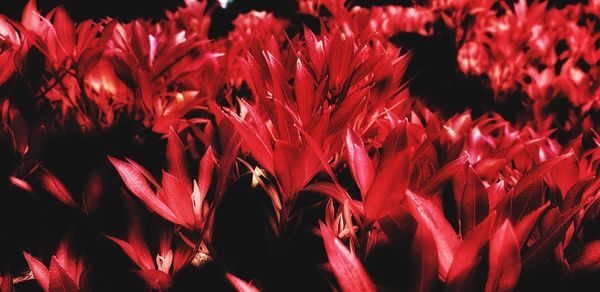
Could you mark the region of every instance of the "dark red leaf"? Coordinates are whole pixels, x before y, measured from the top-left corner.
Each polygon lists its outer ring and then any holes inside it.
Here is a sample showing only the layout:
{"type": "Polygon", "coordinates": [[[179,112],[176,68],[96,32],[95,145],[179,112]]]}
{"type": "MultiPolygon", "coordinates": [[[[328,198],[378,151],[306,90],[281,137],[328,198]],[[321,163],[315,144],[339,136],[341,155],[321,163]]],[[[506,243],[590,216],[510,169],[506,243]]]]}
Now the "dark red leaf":
{"type": "Polygon", "coordinates": [[[493,212],[480,224],[472,231],[469,237],[465,238],[456,251],[446,279],[446,291],[465,291],[475,288],[471,286],[473,280],[473,276],[481,261],[482,252],[487,243],[488,244],[493,233],[496,219],[496,212],[493,212]]]}
{"type": "Polygon", "coordinates": [[[71,194],[60,180],[55,177],[55,176],[45,169],[41,168],[42,172],[39,177],[40,182],[43,188],[63,203],[72,207],[77,208],[78,206],[71,194]]]}

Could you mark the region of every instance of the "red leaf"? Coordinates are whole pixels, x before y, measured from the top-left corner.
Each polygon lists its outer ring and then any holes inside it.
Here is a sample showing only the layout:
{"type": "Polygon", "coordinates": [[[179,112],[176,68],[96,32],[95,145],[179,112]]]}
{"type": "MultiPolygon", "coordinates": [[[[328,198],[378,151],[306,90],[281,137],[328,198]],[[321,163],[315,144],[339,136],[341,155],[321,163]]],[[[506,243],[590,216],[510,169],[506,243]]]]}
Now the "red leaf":
{"type": "Polygon", "coordinates": [[[365,149],[361,138],[349,127],[346,132],[346,142],[348,163],[353,176],[357,183],[364,199],[374,179],[374,172],[372,163],[365,149]]]}
{"type": "Polygon", "coordinates": [[[85,213],[90,215],[97,205],[100,198],[103,192],[103,183],[102,178],[98,171],[92,170],[88,178],[86,189],[83,199],[85,213]]]}
{"type": "Polygon", "coordinates": [[[568,228],[570,227],[574,219],[585,206],[592,205],[600,198],[600,196],[590,197],[586,202],[584,202],[575,207],[568,210],[563,213],[556,207],[550,210],[545,216],[554,216],[558,217],[552,221],[554,222],[549,228],[549,229],[542,233],[541,236],[530,249],[528,249],[523,259],[523,265],[524,269],[530,268],[538,261],[542,259],[558,245],[564,238],[568,228]]]}
{"type": "Polygon", "coordinates": [[[77,208],[78,206],[74,199],[63,183],[48,171],[44,168],[40,168],[42,172],[39,177],[40,182],[43,188],[51,194],[60,201],[67,205],[72,207],[77,208]]]}
{"type": "Polygon", "coordinates": [[[479,224],[461,244],[454,254],[454,259],[448,273],[446,280],[446,291],[468,291],[473,289],[470,284],[471,284],[472,276],[475,272],[481,260],[481,254],[484,247],[489,241],[492,234],[496,218],[496,213],[492,212],[481,224],[479,224]]]}
{"type": "Polygon", "coordinates": [[[584,246],[580,254],[570,265],[573,272],[585,274],[590,274],[595,273],[600,270],[600,240],[596,240],[588,243],[584,246]]]}
{"type": "Polygon", "coordinates": [[[213,173],[215,164],[214,162],[215,158],[211,146],[209,146],[206,152],[201,159],[199,169],[198,182],[194,184],[195,189],[197,187],[192,194],[192,198],[194,205],[194,210],[195,218],[201,219],[202,215],[202,205],[209,189],[212,181],[213,173]]]}
{"type": "Polygon", "coordinates": [[[1,277],[0,275],[0,292],[14,292],[13,281],[12,273],[9,271],[11,270],[7,270],[1,277]]]}
{"type": "Polygon", "coordinates": [[[411,247],[411,274],[410,291],[417,291],[421,292],[430,291],[434,291],[437,283],[438,267],[438,258],[435,241],[430,230],[425,226],[419,223],[411,247]]]}
{"type": "Polygon", "coordinates": [[[79,291],[78,283],[76,283],[62,266],[59,262],[56,257],[52,257],[52,258],[49,270],[49,291],[54,292],[52,291],[71,292],[75,292],[79,291]]]}
{"type": "Polygon", "coordinates": [[[527,241],[529,235],[541,216],[550,204],[549,200],[542,206],[533,211],[526,215],[519,221],[515,224],[514,231],[519,242],[521,247],[523,247],[527,241]]]}
{"type": "Polygon", "coordinates": [[[41,262],[24,251],[23,254],[28,265],[32,272],[33,276],[35,279],[45,291],[49,291],[49,272],[46,266],[41,262]]]}
{"type": "Polygon", "coordinates": [[[507,163],[506,159],[500,158],[496,158],[486,157],[488,158],[483,158],[474,165],[474,169],[478,176],[482,177],[489,181],[493,181],[496,177],[497,178],[500,171],[507,163]]]}
{"type": "Polygon", "coordinates": [[[259,292],[260,290],[255,287],[249,283],[248,283],[241,279],[229,273],[225,273],[228,280],[232,285],[238,292],[259,292]]]}
{"type": "Polygon", "coordinates": [[[454,257],[454,253],[460,244],[458,236],[450,224],[445,217],[442,211],[426,199],[419,196],[413,193],[409,190],[406,190],[406,196],[409,207],[409,210],[415,219],[421,224],[429,229],[435,241],[437,249],[439,266],[439,275],[441,279],[445,279],[451,264],[453,263],[454,257]]]}
{"type": "Polygon", "coordinates": [[[579,168],[573,156],[569,158],[563,160],[554,168],[550,172],[554,182],[555,182],[561,191],[562,197],[564,198],[571,187],[576,184],[579,180],[579,168]]]}
{"type": "Polygon", "coordinates": [[[195,219],[191,193],[192,195],[192,190],[186,188],[184,183],[179,179],[172,175],[166,172],[163,172],[162,180],[163,190],[162,192],[158,192],[157,197],[161,201],[180,219],[185,228],[192,230],[196,230],[198,226],[195,226],[195,219]]]}
{"type": "Polygon", "coordinates": [[[521,269],[520,246],[510,221],[506,220],[500,228],[495,233],[490,240],[489,255],[489,267],[488,276],[485,289],[486,292],[512,291],[517,283],[521,269]]]}
{"type": "Polygon", "coordinates": [[[390,212],[402,199],[408,186],[408,152],[404,151],[399,153],[392,157],[381,162],[380,168],[364,200],[365,215],[369,221],[373,222],[390,212]]]}
{"type": "Polygon", "coordinates": [[[295,99],[299,114],[302,121],[304,125],[308,124],[313,114],[316,102],[314,92],[315,86],[315,82],[310,74],[302,63],[301,59],[299,58],[296,63],[296,71],[294,81],[294,89],[295,99]]]}
{"type": "Polygon", "coordinates": [[[573,156],[573,153],[569,153],[546,161],[545,161],[537,166],[533,169],[525,174],[518,182],[514,189],[514,196],[517,196],[526,189],[543,178],[545,174],[546,174],[561,162],[570,157],[573,156]]]}
{"type": "MultiPolygon", "coordinates": [[[[392,247],[398,254],[403,255],[412,247],[410,245],[414,239],[418,226],[424,227],[423,223],[421,226],[402,204],[401,204],[392,211],[378,220],[381,229],[392,245],[392,247]]],[[[436,261],[435,266],[438,267],[438,263],[437,250],[434,251],[436,261]]],[[[433,238],[433,243],[436,243],[433,238]]],[[[438,248],[434,245],[436,249],[438,248]]],[[[436,272],[437,274],[437,267],[436,272]]]]}
{"type": "Polygon", "coordinates": [[[67,13],[62,7],[57,7],[54,12],[54,27],[56,31],[56,34],[64,50],[66,55],[69,56],[74,53],[75,43],[75,25],[74,23],[67,13]]]}
{"type": "Polygon", "coordinates": [[[166,151],[167,163],[167,172],[168,172],[180,180],[183,185],[187,189],[191,192],[192,187],[188,172],[187,166],[184,153],[185,152],[183,144],[174,129],[170,128],[168,135],[168,139],[166,151]]]}
{"type": "Polygon", "coordinates": [[[261,139],[261,136],[257,130],[251,127],[249,123],[243,120],[238,116],[232,113],[226,116],[236,127],[243,141],[245,146],[257,162],[270,173],[274,173],[272,145],[270,145],[271,141],[265,141],[261,139]]]}
{"type": "Polygon", "coordinates": [[[356,256],[351,253],[344,245],[331,231],[324,223],[320,222],[320,228],[323,238],[327,255],[335,276],[342,290],[347,292],[354,291],[376,291],[375,287],[366,271],[356,256]]]}
{"type": "Polygon", "coordinates": [[[143,269],[153,269],[155,268],[153,263],[151,261],[152,265],[148,265],[148,262],[143,260],[144,259],[140,259],[137,253],[137,248],[135,248],[127,242],[118,238],[110,236],[106,236],[107,238],[116,243],[131,260],[138,266],[143,269]]]}
{"type": "Polygon", "coordinates": [[[459,220],[461,228],[460,232],[464,237],[480,223],[485,219],[488,213],[488,196],[484,185],[471,166],[465,163],[463,170],[458,172],[454,177],[453,182],[454,195],[459,209],[459,220]]]}
{"type": "Polygon", "coordinates": [[[114,166],[123,180],[128,189],[145,204],[149,208],[163,218],[176,224],[183,225],[183,223],[162,201],[160,201],[148,184],[144,176],[137,168],[130,164],[115,158],[107,157],[114,166]]]}
{"type": "Polygon", "coordinates": [[[161,291],[165,291],[170,288],[172,284],[172,280],[171,276],[159,270],[141,270],[136,272],[144,281],[151,289],[155,289],[161,291]]]}
{"type": "Polygon", "coordinates": [[[23,180],[13,176],[9,176],[8,178],[11,183],[17,187],[18,187],[23,190],[29,192],[33,192],[33,189],[29,183],[23,180]]]}
{"type": "Polygon", "coordinates": [[[275,143],[274,160],[275,174],[283,190],[287,199],[292,199],[300,189],[304,186],[305,178],[305,172],[306,170],[303,161],[303,157],[299,148],[282,140],[280,140],[275,143]]]}
{"type": "Polygon", "coordinates": [[[468,155],[461,155],[460,157],[452,161],[445,165],[436,172],[432,177],[428,178],[426,182],[419,188],[415,192],[422,196],[427,197],[435,194],[435,191],[451,178],[454,174],[458,172],[461,167],[468,161],[468,155]]]}

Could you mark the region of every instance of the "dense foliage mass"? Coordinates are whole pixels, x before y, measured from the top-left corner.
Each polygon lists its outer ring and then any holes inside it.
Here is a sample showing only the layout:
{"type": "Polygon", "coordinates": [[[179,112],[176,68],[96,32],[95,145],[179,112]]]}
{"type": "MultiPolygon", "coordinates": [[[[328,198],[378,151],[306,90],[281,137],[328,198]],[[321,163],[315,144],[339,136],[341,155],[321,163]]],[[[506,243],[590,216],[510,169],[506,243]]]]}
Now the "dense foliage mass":
{"type": "Polygon", "coordinates": [[[258,10],[239,14],[226,34],[214,37],[210,30],[214,12],[228,8],[232,1],[185,1],[185,5],[159,19],[124,22],[108,18],[74,22],[63,7],[41,12],[33,0],[29,1],[19,21],[0,15],[0,89],[1,141],[0,206],[3,239],[0,244],[0,291],[124,291],[155,290],[320,291],[547,291],[600,288],[600,137],[596,131],[600,125],[600,1],[557,6],[535,1],[473,0],[430,0],[404,7],[391,5],[362,7],[339,0],[297,0],[293,20],[258,10]],[[456,101],[433,102],[412,87],[413,81],[423,84],[423,73],[410,62],[421,52],[401,47],[412,40],[433,38],[450,34],[454,50],[455,73],[486,88],[493,98],[491,106],[480,107],[452,113],[442,106],[456,101]]]}

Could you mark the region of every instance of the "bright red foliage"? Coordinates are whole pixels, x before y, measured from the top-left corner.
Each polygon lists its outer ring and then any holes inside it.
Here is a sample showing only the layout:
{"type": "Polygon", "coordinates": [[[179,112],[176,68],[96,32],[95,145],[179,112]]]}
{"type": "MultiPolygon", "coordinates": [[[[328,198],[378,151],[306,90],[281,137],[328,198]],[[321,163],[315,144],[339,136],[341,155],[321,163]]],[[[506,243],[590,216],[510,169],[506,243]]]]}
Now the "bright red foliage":
{"type": "Polygon", "coordinates": [[[600,110],[599,1],[555,7],[539,1],[416,1],[412,7],[389,6],[359,7],[340,0],[297,1],[298,15],[318,20],[318,26],[279,18],[273,13],[254,11],[236,16],[230,33],[214,38],[208,33],[217,2],[189,0],[159,21],[137,19],[127,23],[108,18],[75,23],[62,6],[42,14],[33,0],[25,8],[20,22],[0,16],[0,67],[2,156],[6,153],[6,205],[31,204],[30,216],[42,221],[73,209],[67,228],[47,232],[65,235],[54,253],[55,239],[17,237],[18,258],[2,262],[1,291],[10,291],[34,279],[44,291],[88,291],[107,281],[106,289],[127,290],[136,284],[119,286],[119,273],[133,270],[142,287],[154,290],[181,289],[186,275],[208,278],[220,278],[219,286],[240,291],[331,289],[346,291],[405,290],[416,291],[523,291],[555,285],[544,282],[548,274],[566,288],[599,285],[600,261],[600,138],[594,114],[600,110]],[[483,114],[458,112],[448,119],[409,90],[416,71],[409,68],[413,52],[398,47],[393,40],[401,31],[434,38],[441,24],[454,33],[457,69],[467,77],[475,74],[493,92],[497,104],[524,94],[527,114],[511,119],[491,110],[483,114]],[[69,169],[71,162],[51,160],[61,146],[69,158],[85,157],[91,163],[74,162],[85,171],[69,169]],[[550,109],[561,98],[568,105],[559,112],[550,109]],[[41,62],[37,78],[27,62],[41,62]]]}

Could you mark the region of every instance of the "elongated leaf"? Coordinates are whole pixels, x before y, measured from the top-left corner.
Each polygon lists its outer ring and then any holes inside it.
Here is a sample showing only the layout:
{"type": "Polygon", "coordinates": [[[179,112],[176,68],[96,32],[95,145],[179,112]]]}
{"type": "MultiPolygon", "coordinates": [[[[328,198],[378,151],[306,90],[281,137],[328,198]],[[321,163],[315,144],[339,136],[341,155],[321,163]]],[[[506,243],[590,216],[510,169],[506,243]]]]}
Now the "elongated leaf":
{"type": "Polygon", "coordinates": [[[452,161],[445,165],[436,172],[434,176],[430,178],[418,189],[414,192],[426,197],[433,195],[438,188],[439,188],[446,182],[454,176],[465,164],[468,160],[468,155],[461,155],[460,157],[452,161]]]}
{"type": "Polygon", "coordinates": [[[138,169],[130,164],[115,158],[109,157],[110,161],[117,170],[128,189],[145,204],[149,208],[163,218],[176,224],[184,225],[182,221],[161,201],[158,198],[148,184],[145,178],[138,170],[138,169]]]}
{"type": "Polygon", "coordinates": [[[438,256],[439,268],[439,277],[446,280],[446,276],[454,259],[454,253],[460,244],[458,236],[450,224],[444,216],[442,211],[426,199],[419,196],[408,190],[406,190],[406,196],[409,207],[409,210],[415,219],[421,224],[427,227],[430,231],[436,244],[438,256]]]}
{"type": "Polygon", "coordinates": [[[575,207],[570,209],[563,213],[556,207],[550,210],[548,213],[555,213],[554,215],[550,214],[546,214],[546,216],[557,216],[557,219],[554,220],[554,224],[547,229],[541,236],[529,250],[528,249],[523,259],[523,267],[525,270],[534,266],[536,262],[542,259],[558,245],[564,238],[565,234],[575,218],[583,208],[589,205],[593,205],[600,197],[600,196],[596,196],[589,199],[575,207]]]}
{"type": "Polygon", "coordinates": [[[495,233],[490,241],[489,254],[489,264],[488,277],[485,289],[486,292],[496,292],[505,291],[509,292],[513,290],[519,278],[521,267],[520,246],[510,221],[506,220],[500,228],[495,233]]]}
{"type": "Polygon", "coordinates": [[[335,276],[342,290],[346,292],[357,291],[376,291],[375,287],[366,271],[360,262],[331,231],[324,223],[320,222],[320,228],[323,238],[327,255],[335,276]]]}
{"type": "Polygon", "coordinates": [[[52,257],[52,258],[49,270],[49,291],[77,292],[79,289],[78,285],[75,281],[60,264],[56,257],[52,257]]]}
{"type": "Polygon", "coordinates": [[[600,240],[596,240],[590,242],[585,245],[580,255],[571,263],[571,267],[573,271],[578,273],[589,274],[596,273],[600,268],[600,240]]]}
{"type": "Polygon", "coordinates": [[[152,289],[160,291],[164,291],[170,288],[172,284],[172,280],[171,276],[164,272],[159,270],[140,270],[136,272],[142,280],[143,279],[146,284],[152,289]]]}
{"type": "Polygon", "coordinates": [[[60,7],[55,9],[54,16],[54,25],[56,33],[61,45],[64,50],[66,55],[68,56],[74,53],[75,43],[75,25],[71,18],[68,15],[64,8],[60,7]]]}
{"type": "Polygon", "coordinates": [[[226,273],[226,277],[228,280],[232,285],[238,292],[258,292],[261,291],[249,283],[229,273],[226,273]]]}
{"type": "MultiPolygon", "coordinates": [[[[415,218],[411,215],[404,205],[401,204],[391,212],[379,219],[378,222],[383,232],[391,243],[393,249],[400,255],[405,256],[409,252],[413,254],[411,250],[412,245],[418,227],[423,227],[423,224],[419,225],[415,218]]],[[[436,268],[438,265],[437,250],[435,251],[436,259],[436,268]]],[[[438,248],[434,245],[436,249],[438,248]]]]}
{"type": "Polygon", "coordinates": [[[548,201],[547,203],[530,213],[525,216],[518,222],[515,224],[514,231],[519,242],[521,247],[523,247],[527,241],[529,235],[541,216],[550,204],[548,201]]]}
{"type": "Polygon", "coordinates": [[[438,273],[438,259],[435,241],[430,231],[427,227],[420,224],[417,228],[411,247],[411,274],[410,291],[424,292],[429,291],[434,291],[436,286],[438,273]]]}
{"type": "Polygon", "coordinates": [[[41,262],[37,259],[33,257],[29,254],[25,252],[23,252],[24,257],[28,265],[32,272],[33,276],[35,279],[45,291],[49,291],[49,272],[46,266],[41,262]]]}
{"type": "Polygon", "coordinates": [[[29,192],[33,192],[33,189],[29,183],[24,180],[21,179],[13,176],[9,176],[8,178],[11,183],[15,186],[18,187],[23,190],[29,192]]]}
{"type": "Polygon", "coordinates": [[[302,154],[299,148],[281,140],[275,144],[274,159],[275,174],[283,189],[287,198],[289,199],[293,198],[303,185],[305,180],[306,167],[304,166],[302,154]]]}
{"type": "Polygon", "coordinates": [[[299,114],[304,126],[307,125],[312,117],[316,102],[314,93],[315,87],[315,82],[312,77],[308,71],[302,63],[301,59],[299,58],[296,63],[296,71],[294,81],[294,89],[295,99],[299,114]]]}
{"type": "Polygon", "coordinates": [[[491,238],[496,219],[496,212],[492,212],[484,221],[475,228],[467,238],[462,242],[454,255],[454,259],[448,273],[446,280],[446,287],[445,291],[468,291],[477,288],[472,286],[473,282],[473,276],[478,268],[481,261],[481,255],[484,248],[491,238]]]}
{"type": "Polygon", "coordinates": [[[537,166],[533,169],[525,174],[518,182],[514,189],[515,196],[517,196],[532,185],[542,179],[547,173],[564,160],[573,156],[573,153],[568,153],[561,156],[545,161],[537,166]]]}
{"type": "Polygon", "coordinates": [[[480,179],[470,165],[465,165],[462,171],[459,171],[455,176],[453,180],[453,184],[455,199],[459,207],[459,217],[461,229],[461,233],[464,237],[468,236],[468,233],[484,220],[488,214],[488,208],[489,206],[487,194],[485,187],[480,179]]]}
{"type": "Polygon", "coordinates": [[[42,173],[39,177],[40,182],[43,188],[51,194],[60,201],[65,204],[78,209],[78,206],[71,194],[61,181],[48,171],[42,168],[42,173]]]}
{"type": "Polygon", "coordinates": [[[189,177],[187,166],[184,153],[184,147],[175,130],[171,127],[169,131],[166,152],[167,168],[167,172],[178,178],[185,187],[191,191],[191,181],[189,177]]]}
{"type": "Polygon", "coordinates": [[[273,174],[274,173],[272,145],[269,145],[270,141],[264,141],[259,137],[261,137],[257,130],[251,127],[248,122],[243,120],[235,114],[226,115],[236,127],[241,137],[244,144],[258,163],[269,172],[273,174]]]}
{"type": "Polygon", "coordinates": [[[365,149],[361,138],[349,127],[346,132],[346,143],[348,163],[352,174],[358,185],[364,200],[364,198],[368,191],[374,179],[374,172],[372,163],[365,149]]]}
{"type": "Polygon", "coordinates": [[[375,179],[364,200],[365,215],[369,221],[373,222],[385,215],[398,205],[404,196],[408,185],[408,153],[404,151],[382,162],[375,179]]]}

